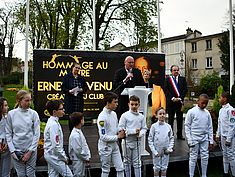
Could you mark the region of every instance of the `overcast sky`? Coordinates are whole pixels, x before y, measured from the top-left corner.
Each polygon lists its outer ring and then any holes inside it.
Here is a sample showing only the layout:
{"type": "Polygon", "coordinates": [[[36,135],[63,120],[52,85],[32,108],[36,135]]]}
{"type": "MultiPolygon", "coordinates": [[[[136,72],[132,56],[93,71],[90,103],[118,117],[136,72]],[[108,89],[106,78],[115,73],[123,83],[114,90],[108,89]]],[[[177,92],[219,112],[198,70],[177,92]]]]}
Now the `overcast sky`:
{"type": "Polygon", "coordinates": [[[162,0],[164,4],[159,4],[162,10],[160,15],[161,19],[161,31],[165,37],[169,37],[184,34],[186,31],[187,27],[189,27],[193,30],[197,30],[203,33],[201,35],[208,35],[212,34],[219,33],[223,30],[226,30],[226,25],[225,25],[228,20],[229,0],[162,0]]]}
{"type": "MultiPolygon", "coordinates": [[[[189,26],[193,30],[197,30],[203,33],[201,35],[208,35],[222,32],[229,26],[226,26],[226,22],[228,22],[228,18],[229,0],[162,0],[164,4],[160,4],[161,10],[160,16],[161,18],[161,33],[163,34],[163,38],[175,36],[187,33],[186,30],[189,26]]],[[[14,55],[24,59],[24,43],[22,42],[17,44],[15,50],[14,55]]],[[[10,2],[14,0],[0,0],[0,7],[4,7],[4,2],[10,2]]],[[[122,41],[115,40],[114,44],[118,42],[126,42],[122,41]]],[[[22,35],[20,38],[22,39],[22,35]]]]}

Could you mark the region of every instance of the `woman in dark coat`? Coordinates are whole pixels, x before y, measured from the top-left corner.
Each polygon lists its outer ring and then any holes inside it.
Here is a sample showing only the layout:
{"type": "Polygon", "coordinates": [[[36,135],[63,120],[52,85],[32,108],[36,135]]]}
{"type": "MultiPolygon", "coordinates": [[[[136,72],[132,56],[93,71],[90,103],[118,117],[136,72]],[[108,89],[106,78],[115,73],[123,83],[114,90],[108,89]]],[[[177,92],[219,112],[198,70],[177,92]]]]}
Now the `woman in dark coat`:
{"type": "MultiPolygon", "coordinates": [[[[69,115],[74,112],[83,112],[84,104],[83,94],[88,90],[88,88],[85,79],[80,74],[79,76],[79,71],[81,68],[80,64],[78,63],[74,63],[72,67],[72,72],[64,76],[62,83],[62,90],[65,95],[64,102],[65,111],[66,115],[69,115]]],[[[68,118],[69,122],[69,128],[71,132],[73,128],[70,121],[68,118]]]]}

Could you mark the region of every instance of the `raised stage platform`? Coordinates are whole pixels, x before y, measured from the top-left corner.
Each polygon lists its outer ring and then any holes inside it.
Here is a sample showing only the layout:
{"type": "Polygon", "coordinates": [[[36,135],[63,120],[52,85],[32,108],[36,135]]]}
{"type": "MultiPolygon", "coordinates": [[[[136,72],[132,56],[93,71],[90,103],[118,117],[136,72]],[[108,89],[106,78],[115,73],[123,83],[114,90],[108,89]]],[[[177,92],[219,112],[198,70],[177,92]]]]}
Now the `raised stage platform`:
{"type": "MultiPolygon", "coordinates": [[[[98,138],[98,132],[96,124],[91,126],[84,126],[82,129],[85,136],[88,144],[91,151],[92,156],[90,166],[91,164],[91,169],[100,169],[100,162],[97,148],[98,138]]],[[[170,162],[187,161],[189,157],[188,153],[189,149],[185,140],[177,140],[175,137],[175,142],[174,151],[170,156],[170,162]]],[[[42,158],[38,160],[37,167],[37,171],[47,171],[46,161],[42,158]]],[[[142,156],[143,171],[145,171],[145,166],[148,165],[152,164],[152,159],[151,155],[146,155],[148,156],[142,156]]],[[[62,125],[64,136],[64,140],[65,148],[67,148],[68,142],[69,131],[67,126],[65,124],[63,127],[62,125]]],[[[211,152],[210,153],[210,157],[218,157],[222,155],[221,150],[220,152],[219,147],[215,147],[213,151],[211,152]]],[[[150,151],[148,147],[147,140],[146,143],[146,148],[149,153],[150,151]]]]}

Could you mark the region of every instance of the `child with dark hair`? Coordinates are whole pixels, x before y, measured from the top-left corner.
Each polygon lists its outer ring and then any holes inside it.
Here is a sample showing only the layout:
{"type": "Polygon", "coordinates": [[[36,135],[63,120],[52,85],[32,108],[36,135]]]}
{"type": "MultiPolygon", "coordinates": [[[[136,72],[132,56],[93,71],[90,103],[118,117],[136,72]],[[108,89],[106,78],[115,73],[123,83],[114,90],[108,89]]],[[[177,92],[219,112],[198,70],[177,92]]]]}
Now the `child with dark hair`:
{"type": "Polygon", "coordinates": [[[7,145],[6,138],[6,130],[5,132],[6,123],[8,108],[8,104],[6,99],[1,97],[0,100],[0,177],[10,177],[11,159],[11,155],[7,145]]]}
{"type": "Polygon", "coordinates": [[[149,146],[152,152],[153,161],[154,177],[159,177],[159,173],[161,173],[161,177],[166,177],[166,172],[168,167],[169,159],[169,155],[173,150],[174,143],[174,139],[173,132],[171,126],[167,123],[165,121],[166,116],[166,112],[164,108],[162,107],[161,107],[156,110],[156,115],[158,119],[158,121],[151,126],[148,139],[149,146]]]}
{"type": "Polygon", "coordinates": [[[6,138],[9,149],[10,150],[14,166],[17,173],[17,176],[22,177],[27,176],[34,177],[35,175],[38,142],[40,137],[40,121],[38,113],[30,108],[32,98],[30,92],[26,90],[19,90],[16,95],[16,101],[17,101],[15,109],[9,111],[7,116],[6,123],[6,138]]]}
{"type": "Polygon", "coordinates": [[[126,177],[131,177],[131,165],[133,164],[134,169],[135,177],[141,177],[141,155],[140,157],[141,151],[141,137],[144,137],[145,134],[147,129],[146,125],[146,121],[144,117],[140,112],[139,114],[140,101],[139,97],[138,97],[134,95],[129,98],[129,104],[128,102],[129,107],[129,111],[123,113],[120,119],[119,124],[119,130],[125,130],[126,137],[125,142],[125,148],[123,148],[124,164],[125,169],[126,177]]]}
{"type": "Polygon", "coordinates": [[[202,177],[206,177],[208,163],[209,153],[208,147],[210,150],[213,146],[213,131],[212,120],[209,112],[206,108],[207,104],[208,104],[209,98],[207,94],[201,94],[198,99],[197,104],[197,105],[189,110],[186,115],[185,124],[185,132],[188,143],[189,149],[190,147],[189,166],[189,176],[192,177],[194,176],[195,167],[197,162],[197,158],[200,151],[202,177]]]}
{"type": "Polygon", "coordinates": [[[78,112],[75,112],[70,115],[70,121],[74,128],[73,129],[70,135],[69,140],[69,152],[70,160],[72,160],[72,167],[74,176],[79,177],[84,177],[85,175],[85,165],[88,165],[89,167],[89,163],[91,156],[90,151],[88,145],[81,129],[81,128],[84,124],[84,118],[82,113],[78,112]]]}
{"type": "Polygon", "coordinates": [[[118,130],[118,121],[116,113],[113,111],[117,108],[118,104],[118,95],[112,92],[109,92],[104,95],[104,101],[105,105],[102,111],[99,115],[98,117],[97,124],[99,136],[98,146],[98,150],[100,158],[102,171],[101,177],[108,177],[110,171],[111,163],[115,166],[117,174],[115,175],[118,177],[124,177],[124,169],[122,160],[118,144],[118,140],[124,138],[125,134],[123,130],[119,131],[118,130]]]}
{"type": "Polygon", "coordinates": [[[64,116],[64,112],[63,103],[61,100],[51,100],[46,103],[46,108],[47,110],[50,114],[51,115],[47,122],[44,132],[44,157],[48,164],[48,176],[52,177],[56,177],[60,174],[65,177],[73,177],[73,175],[68,165],[68,161],[69,161],[68,157],[67,157],[63,147],[63,134],[61,126],[59,122],[59,118],[64,116]]]}
{"type": "Polygon", "coordinates": [[[234,136],[235,132],[234,133],[235,123],[235,110],[229,103],[230,96],[229,92],[223,92],[221,95],[219,100],[222,107],[219,112],[218,125],[218,129],[217,131],[216,138],[221,140],[221,144],[223,156],[223,157],[224,177],[229,177],[229,165],[233,176],[235,176],[235,159],[234,155],[235,145],[235,140],[234,136]]]}

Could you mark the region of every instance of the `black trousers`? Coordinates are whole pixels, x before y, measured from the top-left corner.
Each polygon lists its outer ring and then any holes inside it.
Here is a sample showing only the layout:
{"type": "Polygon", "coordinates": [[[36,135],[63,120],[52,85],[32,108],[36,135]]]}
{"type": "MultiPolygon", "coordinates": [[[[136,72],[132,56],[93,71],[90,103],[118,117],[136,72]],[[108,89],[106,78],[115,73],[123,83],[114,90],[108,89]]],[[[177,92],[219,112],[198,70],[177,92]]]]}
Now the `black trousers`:
{"type": "Polygon", "coordinates": [[[171,102],[168,106],[168,122],[171,126],[174,133],[174,128],[173,130],[174,124],[174,118],[176,113],[177,129],[177,138],[182,138],[183,136],[182,137],[183,123],[183,112],[181,111],[182,105],[180,102],[174,103],[175,102],[171,102]]]}

